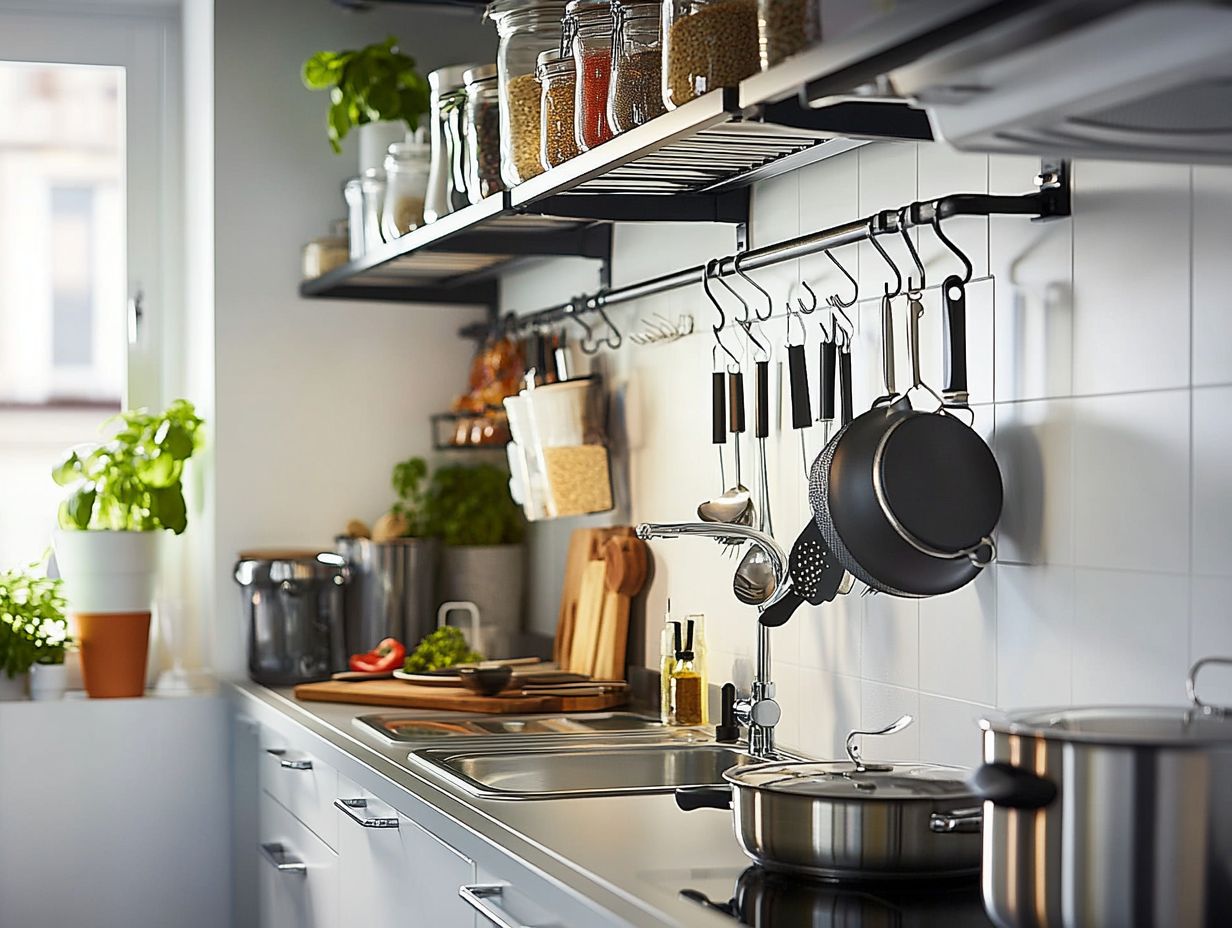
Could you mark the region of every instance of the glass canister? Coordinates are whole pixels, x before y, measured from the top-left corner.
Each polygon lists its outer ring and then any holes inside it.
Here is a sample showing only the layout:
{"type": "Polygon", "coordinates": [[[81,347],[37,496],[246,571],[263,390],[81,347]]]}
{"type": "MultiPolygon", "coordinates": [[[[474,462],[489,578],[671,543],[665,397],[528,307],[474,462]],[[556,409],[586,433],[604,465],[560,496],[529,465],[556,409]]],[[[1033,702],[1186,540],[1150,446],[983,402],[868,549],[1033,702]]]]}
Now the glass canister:
{"type": "Polygon", "coordinates": [[[505,190],[500,171],[500,127],[498,78],[496,64],[489,64],[468,70],[464,76],[466,91],[465,147],[466,153],[466,189],[471,203],[477,203],[486,196],[505,190]]]}
{"type": "Polygon", "coordinates": [[[766,69],[821,41],[820,0],[758,0],[758,20],[761,69],[766,69]]]}
{"type": "Polygon", "coordinates": [[[613,507],[606,428],[606,401],[601,381],[594,376],[558,382],[524,391],[529,400],[536,467],[545,480],[547,514],[551,519],[607,511],[613,507]]]}
{"type": "Polygon", "coordinates": [[[456,115],[452,109],[452,95],[464,90],[464,73],[478,65],[472,63],[446,67],[430,72],[428,78],[431,91],[430,102],[431,164],[424,208],[425,222],[432,222],[455,210],[455,186],[453,172],[453,149],[450,144],[448,121],[456,115]]]}
{"type": "Polygon", "coordinates": [[[614,24],[610,0],[572,0],[567,4],[564,28],[574,57],[576,76],[575,120],[578,149],[588,150],[611,138],[612,134],[607,118],[607,101],[610,81],[614,24]]]}
{"type": "Polygon", "coordinates": [[[466,116],[467,94],[464,86],[442,95],[441,106],[442,123],[450,169],[449,182],[447,186],[451,211],[455,211],[469,205],[467,162],[468,162],[465,124],[466,116]]]}
{"type": "Polygon", "coordinates": [[[385,176],[385,197],[381,217],[381,230],[386,241],[390,241],[422,225],[425,218],[425,198],[429,187],[432,149],[430,145],[419,142],[403,142],[390,145],[384,162],[385,176]]]}
{"type": "Polygon", "coordinates": [[[663,4],[657,0],[613,0],[614,25],[612,71],[609,87],[608,120],[613,133],[624,132],[663,113],[661,28],[663,4]]]}
{"type": "Polygon", "coordinates": [[[497,62],[499,79],[502,152],[502,178],[506,186],[512,186],[537,175],[544,170],[540,157],[541,117],[541,91],[536,71],[538,54],[560,46],[565,3],[560,0],[497,0],[488,6],[485,16],[495,21],[499,36],[497,62]]]}
{"type": "Polygon", "coordinates": [[[575,102],[576,80],[575,62],[573,55],[556,49],[543,52],[538,57],[538,76],[542,88],[541,111],[541,162],[545,168],[556,166],[579,154],[575,131],[575,102]]]}
{"type": "Polygon", "coordinates": [[[662,85],[664,102],[668,109],[674,109],[711,90],[736,85],[759,70],[760,61],[757,0],[664,0],[662,49],[663,53],[662,85]]]}

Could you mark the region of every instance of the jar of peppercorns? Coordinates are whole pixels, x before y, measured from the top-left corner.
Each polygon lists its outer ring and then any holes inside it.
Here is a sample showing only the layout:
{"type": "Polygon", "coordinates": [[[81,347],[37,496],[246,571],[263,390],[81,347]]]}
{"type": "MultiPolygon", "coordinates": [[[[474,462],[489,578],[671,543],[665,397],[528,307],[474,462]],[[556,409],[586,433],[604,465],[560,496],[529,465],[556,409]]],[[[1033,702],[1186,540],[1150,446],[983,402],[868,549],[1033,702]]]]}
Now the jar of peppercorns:
{"type": "Polygon", "coordinates": [[[612,0],[614,23],[612,70],[608,98],[608,122],[614,134],[626,131],[665,112],[661,84],[662,51],[661,46],[661,18],[662,4],[656,0],[612,0]]]}
{"type": "Polygon", "coordinates": [[[612,48],[614,23],[610,0],[570,0],[567,6],[564,28],[571,45],[576,69],[576,93],[575,110],[576,136],[579,149],[588,150],[611,138],[612,132],[607,119],[607,103],[612,60],[612,48]]]}
{"type": "Polygon", "coordinates": [[[562,21],[565,5],[563,0],[496,0],[487,7],[485,16],[495,22],[499,36],[497,57],[501,138],[501,175],[506,186],[511,187],[539,174],[544,170],[540,158],[541,112],[541,90],[536,72],[536,59],[541,52],[560,47],[562,39],[562,21]]]}
{"type": "Polygon", "coordinates": [[[501,178],[500,163],[501,146],[498,78],[496,64],[488,64],[468,70],[464,75],[467,102],[465,123],[467,167],[467,192],[471,203],[476,203],[487,196],[505,189],[501,178]]]}
{"type": "Polygon", "coordinates": [[[573,54],[556,49],[539,54],[537,72],[542,89],[541,106],[541,160],[545,170],[560,164],[579,154],[575,130],[576,73],[573,54]]]}
{"type": "Polygon", "coordinates": [[[664,102],[668,109],[674,109],[705,93],[724,87],[734,87],[760,69],[758,0],[665,0],[663,18],[663,58],[662,87],[664,102]]]}

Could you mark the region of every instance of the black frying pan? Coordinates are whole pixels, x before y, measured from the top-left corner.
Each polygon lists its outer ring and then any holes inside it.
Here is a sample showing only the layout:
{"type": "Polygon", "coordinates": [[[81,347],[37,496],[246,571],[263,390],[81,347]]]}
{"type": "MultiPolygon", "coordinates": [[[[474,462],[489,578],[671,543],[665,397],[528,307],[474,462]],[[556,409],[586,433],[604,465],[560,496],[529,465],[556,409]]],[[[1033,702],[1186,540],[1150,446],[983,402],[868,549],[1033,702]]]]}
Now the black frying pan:
{"type": "MultiPolygon", "coordinates": [[[[810,504],[826,544],[847,570],[874,590],[909,597],[936,595],[956,590],[976,577],[996,552],[990,539],[1003,507],[1003,489],[999,469],[990,449],[975,431],[949,411],[924,412],[914,409],[907,394],[880,399],[874,407],[843,427],[815,460],[810,474],[810,504]]],[[[914,297],[909,303],[909,340],[912,357],[913,389],[923,386],[920,373],[918,320],[923,308],[914,297]]],[[[964,347],[954,344],[961,328],[952,326],[946,349],[956,356],[964,347]]]]}

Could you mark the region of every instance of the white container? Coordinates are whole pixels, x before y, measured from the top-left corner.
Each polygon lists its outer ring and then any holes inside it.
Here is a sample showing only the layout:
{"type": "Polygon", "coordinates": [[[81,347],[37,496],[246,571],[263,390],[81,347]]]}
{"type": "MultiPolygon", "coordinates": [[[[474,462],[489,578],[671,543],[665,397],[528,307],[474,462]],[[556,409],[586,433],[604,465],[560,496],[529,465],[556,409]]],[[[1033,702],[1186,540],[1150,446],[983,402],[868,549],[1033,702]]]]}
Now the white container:
{"type": "Polygon", "coordinates": [[[107,531],[73,531],[57,530],[53,535],[53,544],[58,570],[64,581],[65,596],[71,613],[129,613],[150,611],[153,600],[158,548],[159,532],[107,531]]]}
{"type": "Polygon", "coordinates": [[[65,664],[36,664],[31,667],[30,674],[30,698],[34,701],[57,701],[63,699],[67,686],[68,675],[65,664]]]}
{"type": "Polygon", "coordinates": [[[550,447],[580,445],[585,443],[589,395],[592,382],[589,378],[560,382],[535,388],[527,393],[530,405],[535,436],[539,445],[550,447]]]}
{"type": "Polygon", "coordinates": [[[511,491],[515,500],[522,505],[525,517],[530,521],[538,521],[548,517],[545,480],[534,452],[537,442],[527,392],[517,396],[505,397],[504,402],[512,440],[506,446],[507,456],[511,474],[511,491]]]}
{"type": "Polygon", "coordinates": [[[533,457],[535,470],[542,475],[548,518],[556,518],[609,511],[614,505],[612,490],[601,379],[592,376],[538,387],[525,392],[530,404],[534,444],[525,450],[528,460],[533,457]]]}

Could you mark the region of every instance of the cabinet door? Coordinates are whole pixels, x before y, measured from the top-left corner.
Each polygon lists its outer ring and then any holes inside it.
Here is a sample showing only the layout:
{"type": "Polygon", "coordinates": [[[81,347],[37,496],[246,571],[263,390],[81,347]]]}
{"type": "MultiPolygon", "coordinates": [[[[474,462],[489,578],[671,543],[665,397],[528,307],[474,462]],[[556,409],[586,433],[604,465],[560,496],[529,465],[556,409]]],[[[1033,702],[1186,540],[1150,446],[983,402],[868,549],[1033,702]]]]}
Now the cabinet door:
{"type": "Polygon", "coordinates": [[[255,865],[258,873],[258,903],[261,928],[338,928],[341,924],[338,879],[338,856],[316,836],[268,794],[262,793],[260,800],[260,825],[255,865]]]}
{"type": "Polygon", "coordinates": [[[344,923],[374,928],[474,928],[474,914],[458,895],[460,886],[473,882],[476,870],[472,862],[407,818],[376,800],[352,790],[338,801],[341,912],[344,923]]]}

